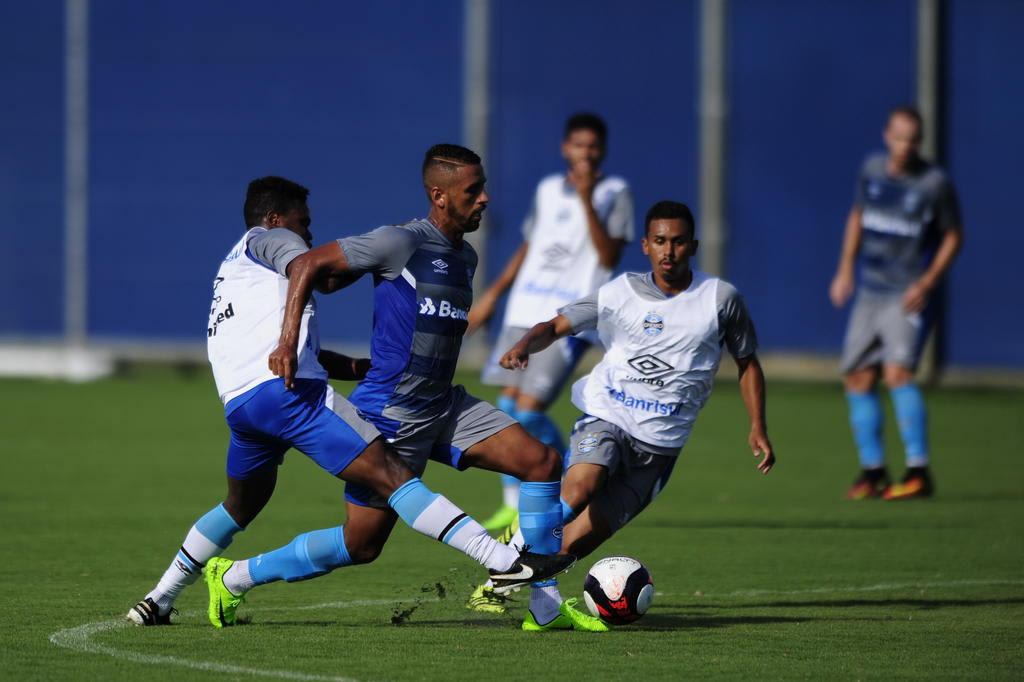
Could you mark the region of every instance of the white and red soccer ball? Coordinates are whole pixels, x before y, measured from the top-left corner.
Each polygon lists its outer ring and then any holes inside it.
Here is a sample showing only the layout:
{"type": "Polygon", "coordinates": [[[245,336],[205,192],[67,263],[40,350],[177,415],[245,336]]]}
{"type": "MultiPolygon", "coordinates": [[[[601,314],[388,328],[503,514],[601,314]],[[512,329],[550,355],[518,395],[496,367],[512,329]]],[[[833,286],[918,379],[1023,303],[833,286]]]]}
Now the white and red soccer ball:
{"type": "Polygon", "coordinates": [[[654,587],[650,574],[644,565],[632,558],[619,556],[601,559],[589,570],[584,583],[584,598],[591,613],[608,623],[618,625],[631,623],[640,618],[648,609],[654,596],[654,587]]]}

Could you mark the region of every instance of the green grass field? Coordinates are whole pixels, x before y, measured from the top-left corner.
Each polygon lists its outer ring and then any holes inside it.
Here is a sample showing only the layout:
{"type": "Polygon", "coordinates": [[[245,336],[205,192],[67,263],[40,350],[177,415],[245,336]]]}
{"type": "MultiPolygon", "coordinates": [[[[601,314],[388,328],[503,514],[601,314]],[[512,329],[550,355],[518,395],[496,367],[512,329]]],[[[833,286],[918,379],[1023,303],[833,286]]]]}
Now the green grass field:
{"type": "MultiPolygon", "coordinates": [[[[770,384],[768,417],[780,463],[769,477],[759,475],[745,446],[746,419],[735,387],[726,382],[716,390],[666,491],[648,511],[562,581],[564,595],[579,595],[585,570],[599,556],[625,553],[647,563],[658,592],[651,612],[637,624],[602,635],[568,632],[531,635],[518,630],[523,608],[504,618],[470,613],[462,604],[480,573],[471,561],[400,526],[380,561],[311,581],[259,588],[243,608],[252,624],[218,632],[204,622],[205,588],[200,583],[185,592],[174,628],[124,627],[117,619],[156,582],[194,519],[222,499],[226,428],[207,372],[190,376],[152,369],[89,385],[0,381],[3,470],[0,494],[3,516],[0,676],[10,679],[241,679],[260,676],[294,679],[402,680],[772,678],[1019,678],[1024,672],[1024,466],[1024,393],[943,390],[929,395],[938,496],[931,501],[848,503],[841,498],[856,469],[839,387],[770,384]],[[402,626],[391,623],[394,613],[412,610],[402,626]]],[[[342,522],[341,485],[294,451],[286,459],[275,499],[227,553],[237,558],[282,545],[299,532],[342,522]]],[[[497,476],[480,472],[458,474],[434,465],[425,480],[481,518],[498,497],[497,476]]],[[[573,408],[563,401],[555,414],[568,427],[573,408]]],[[[890,453],[901,452],[890,427],[890,453]]]]}

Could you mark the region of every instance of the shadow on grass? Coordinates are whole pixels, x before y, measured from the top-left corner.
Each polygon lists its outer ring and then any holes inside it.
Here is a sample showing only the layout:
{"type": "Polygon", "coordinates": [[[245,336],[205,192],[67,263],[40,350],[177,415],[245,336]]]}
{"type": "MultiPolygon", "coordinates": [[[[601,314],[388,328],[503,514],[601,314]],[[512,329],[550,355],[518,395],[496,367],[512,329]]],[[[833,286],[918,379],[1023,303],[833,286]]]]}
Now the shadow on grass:
{"type": "Polygon", "coordinates": [[[771,608],[851,608],[874,607],[910,607],[922,610],[934,610],[946,608],[961,608],[1024,605],[1024,597],[1010,597],[972,600],[964,599],[930,599],[916,598],[813,600],[783,600],[732,604],[700,603],[686,604],[685,608],[699,610],[725,610],[771,608]]]}
{"type": "Polygon", "coordinates": [[[642,525],[656,528],[695,529],[762,529],[827,530],[874,530],[889,529],[893,527],[893,523],[878,521],[844,520],[802,520],[790,522],[782,521],[769,521],[750,519],[720,520],[704,520],[680,519],[678,520],[653,520],[645,521],[642,525]]]}

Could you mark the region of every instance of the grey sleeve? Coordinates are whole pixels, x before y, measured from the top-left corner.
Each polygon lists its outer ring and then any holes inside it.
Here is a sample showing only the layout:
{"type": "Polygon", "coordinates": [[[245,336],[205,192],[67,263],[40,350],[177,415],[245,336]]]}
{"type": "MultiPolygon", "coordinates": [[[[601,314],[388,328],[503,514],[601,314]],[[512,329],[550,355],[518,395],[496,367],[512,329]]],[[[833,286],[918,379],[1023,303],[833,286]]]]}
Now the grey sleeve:
{"type": "Polygon", "coordinates": [[[962,220],[957,196],[951,181],[946,177],[939,187],[935,205],[936,225],[941,233],[953,228],[962,227],[962,220]]]}
{"type": "Polygon", "coordinates": [[[757,338],[752,320],[742,297],[734,286],[722,280],[718,287],[716,300],[718,315],[720,343],[724,344],[730,354],[736,358],[745,358],[755,353],[757,349],[757,338]]]}
{"type": "Polygon", "coordinates": [[[630,242],[634,240],[634,203],[630,188],[625,187],[616,197],[605,225],[606,232],[610,237],[630,242]]]}
{"type": "Polygon", "coordinates": [[[298,235],[288,229],[276,228],[253,237],[248,243],[248,252],[254,260],[276,271],[282,276],[287,277],[287,267],[293,259],[309,250],[304,240],[298,235]]]}
{"type": "Polygon", "coordinates": [[[567,318],[571,325],[574,334],[589,330],[597,329],[598,315],[598,294],[595,292],[585,297],[558,309],[558,314],[567,318]]]}
{"type": "Polygon", "coordinates": [[[530,241],[532,235],[536,226],[537,202],[537,193],[535,192],[534,197],[531,203],[530,209],[522,224],[521,230],[524,241],[530,241]]]}
{"type": "Polygon", "coordinates": [[[339,244],[352,271],[360,275],[371,272],[391,281],[400,275],[416,246],[414,236],[408,231],[395,226],[383,226],[361,235],[338,239],[339,244]]]}

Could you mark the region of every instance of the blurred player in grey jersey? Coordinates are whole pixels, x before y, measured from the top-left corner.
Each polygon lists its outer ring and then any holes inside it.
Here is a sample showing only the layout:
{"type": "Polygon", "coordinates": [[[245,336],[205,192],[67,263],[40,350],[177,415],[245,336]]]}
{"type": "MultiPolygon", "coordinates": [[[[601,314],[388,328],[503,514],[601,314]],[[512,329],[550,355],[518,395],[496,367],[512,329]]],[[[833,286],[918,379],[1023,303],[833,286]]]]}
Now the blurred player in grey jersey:
{"type": "Polygon", "coordinates": [[[914,382],[914,374],[933,315],[932,294],[951,265],[962,244],[962,224],[954,187],[944,170],[919,156],[923,122],[917,110],[907,106],[891,111],[883,136],[888,153],[872,154],[865,160],[858,179],[855,201],[848,218],[839,263],[828,293],[834,305],[840,308],[856,293],[845,338],[841,363],[851,423],[862,471],[846,495],[850,500],[878,497],[891,500],[930,496],[935,491],[929,469],[926,409],[920,389],[914,382]],[[905,449],[906,473],[900,483],[891,483],[885,465],[882,441],[883,416],[876,388],[880,376],[889,389],[905,449]],[[856,284],[855,265],[859,262],[860,282],[856,284]]]}
{"type": "MultiPolygon", "coordinates": [[[[603,173],[600,168],[606,154],[607,128],[603,119],[591,113],[579,113],[568,118],[560,150],[567,165],[567,171],[546,176],[537,185],[530,212],[522,226],[523,242],[510,258],[501,275],[474,305],[469,316],[469,334],[492,317],[499,297],[511,288],[500,335],[482,378],[484,383],[503,387],[497,406],[517,419],[532,436],[561,452],[566,448],[560,430],[546,414],[586,349],[597,339],[593,334],[564,338],[536,355],[525,372],[509,373],[499,365],[500,354],[521,338],[534,324],[553,318],[560,307],[588,295],[609,281],[625,244],[634,238],[633,202],[629,186],[623,178],[603,173]]],[[[503,505],[482,525],[493,531],[515,522],[518,480],[503,475],[503,505]]]]}

